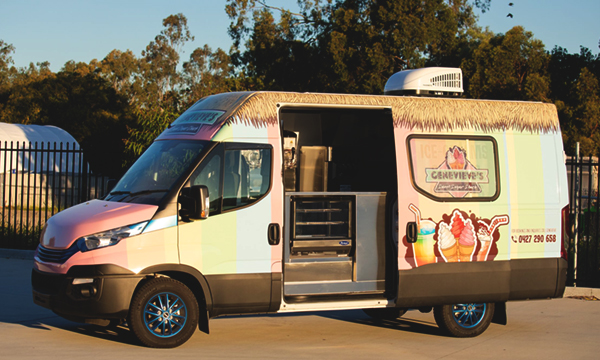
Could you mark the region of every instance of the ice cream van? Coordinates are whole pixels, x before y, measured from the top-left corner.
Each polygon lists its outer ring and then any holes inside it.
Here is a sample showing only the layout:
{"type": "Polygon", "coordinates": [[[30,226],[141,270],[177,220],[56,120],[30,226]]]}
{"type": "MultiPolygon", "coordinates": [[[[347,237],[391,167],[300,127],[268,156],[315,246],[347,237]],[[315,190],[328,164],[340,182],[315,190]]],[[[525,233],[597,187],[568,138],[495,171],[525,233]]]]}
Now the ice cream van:
{"type": "Polygon", "coordinates": [[[34,302],[70,320],[99,324],[126,324],[141,343],[151,347],[175,347],[187,341],[198,328],[207,333],[210,318],[232,314],[277,313],[360,308],[376,319],[396,319],[408,309],[431,311],[438,325],[450,335],[460,337],[479,336],[492,322],[506,324],[505,302],[512,300],[557,298],[564,293],[567,265],[565,251],[568,207],[567,182],[558,117],[555,105],[529,102],[474,100],[448,96],[462,94],[461,69],[430,68],[398,72],[388,80],[384,96],[279,92],[238,92],[209,96],[198,101],[170,125],[141,156],[104,199],[86,202],[62,211],[47,221],[36,252],[32,280],[34,302]]]}

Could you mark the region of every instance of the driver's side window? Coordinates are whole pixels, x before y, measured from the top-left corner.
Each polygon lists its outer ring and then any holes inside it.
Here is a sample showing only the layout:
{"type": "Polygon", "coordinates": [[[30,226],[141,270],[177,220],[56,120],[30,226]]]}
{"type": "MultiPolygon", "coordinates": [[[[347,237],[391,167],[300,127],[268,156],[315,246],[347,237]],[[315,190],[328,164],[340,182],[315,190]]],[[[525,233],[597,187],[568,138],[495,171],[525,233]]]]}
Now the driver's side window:
{"type": "Polygon", "coordinates": [[[233,148],[219,147],[212,151],[191,175],[186,187],[201,185],[208,187],[210,201],[209,216],[244,207],[252,204],[258,201],[266,195],[270,188],[271,180],[271,158],[272,148],[267,145],[253,145],[233,144],[233,148]]]}
{"type": "Polygon", "coordinates": [[[191,176],[189,182],[191,186],[198,185],[204,185],[209,189],[210,207],[210,213],[215,214],[220,210],[221,196],[221,173],[222,175],[221,166],[222,162],[221,153],[217,152],[218,153],[213,153],[208,161],[204,161],[194,172],[191,176]]]}

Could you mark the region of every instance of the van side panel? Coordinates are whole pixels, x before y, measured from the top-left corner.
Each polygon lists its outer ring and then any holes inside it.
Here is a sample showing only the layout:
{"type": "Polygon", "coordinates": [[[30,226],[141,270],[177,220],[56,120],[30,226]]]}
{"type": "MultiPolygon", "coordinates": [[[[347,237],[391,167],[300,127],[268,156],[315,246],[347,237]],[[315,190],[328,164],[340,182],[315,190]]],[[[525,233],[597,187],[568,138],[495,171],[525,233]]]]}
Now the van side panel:
{"type": "MultiPolygon", "coordinates": [[[[495,301],[556,296],[564,290],[563,261],[560,257],[561,209],[568,204],[566,189],[566,173],[562,156],[562,141],[559,132],[532,133],[512,130],[485,132],[474,129],[463,129],[447,133],[421,131],[397,127],[395,131],[398,171],[399,246],[398,251],[399,284],[397,306],[412,306],[441,304],[440,299],[447,301],[495,301]],[[499,191],[494,199],[479,200],[472,195],[442,190],[457,196],[449,198],[435,193],[439,189],[450,189],[447,180],[428,194],[417,183],[435,182],[435,175],[429,173],[443,169],[451,176],[453,170],[448,164],[447,154],[457,147],[466,160],[465,170],[486,171],[491,180],[493,169],[482,166],[475,146],[466,141],[459,141],[463,137],[476,140],[478,136],[492,138],[496,145],[499,191]],[[420,228],[431,227],[413,244],[407,242],[405,230],[408,222],[417,222],[420,228]],[[445,242],[455,244],[445,250],[442,246],[442,234],[445,242]],[[417,144],[412,140],[415,135],[426,136],[417,144]],[[418,162],[430,164],[424,168],[415,166],[418,162]],[[472,247],[464,245],[474,240],[472,247]],[[482,231],[492,229],[492,234],[482,231]],[[436,141],[425,141],[430,137],[436,141]]],[[[468,187],[457,180],[458,188],[468,187]]]]}

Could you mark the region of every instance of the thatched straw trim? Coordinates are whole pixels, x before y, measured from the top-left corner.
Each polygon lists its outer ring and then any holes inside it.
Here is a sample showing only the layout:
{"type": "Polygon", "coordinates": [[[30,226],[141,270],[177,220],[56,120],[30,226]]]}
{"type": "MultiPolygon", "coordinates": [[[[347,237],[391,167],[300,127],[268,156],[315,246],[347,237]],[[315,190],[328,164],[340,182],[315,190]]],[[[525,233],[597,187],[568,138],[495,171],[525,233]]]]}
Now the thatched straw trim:
{"type": "Polygon", "coordinates": [[[357,95],[271,92],[257,92],[248,97],[229,118],[229,123],[240,123],[260,127],[277,122],[277,104],[334,105],[346,105],[391,107],[395,127],[404,127],[430,131],[446,131],[467,128],[485,131],[509,130],[539,132],[557,131],[560,127],[556,107],[551,104],[509,101],[472,100],[460,99],[357,95]]]}

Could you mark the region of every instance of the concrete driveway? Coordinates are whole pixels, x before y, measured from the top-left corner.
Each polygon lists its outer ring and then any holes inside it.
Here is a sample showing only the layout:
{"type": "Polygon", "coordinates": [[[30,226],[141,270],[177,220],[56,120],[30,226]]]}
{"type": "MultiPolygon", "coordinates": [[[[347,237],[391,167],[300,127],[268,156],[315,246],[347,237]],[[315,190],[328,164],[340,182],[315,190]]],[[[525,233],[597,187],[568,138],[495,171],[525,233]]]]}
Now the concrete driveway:
{"type": "Polygon", "coordinates": [[[137,344],[127,328],[119,327],[114,330],[70,322],[55,315],[50,311],[33,304],[30,286],[32,260],[0,259],[0,359],[136,359],[158,357],[206,359],[234,358],[239,359],[300,359],[317,358],[340,359],[441,359],[496,359],[500,358],[521,359],[534,359],[597,358],[600,353],[600,302],[569,298],[535,301],[512,302],[507,305],[508,326],[493,325],[479,337],[468,339],[449,338],[441,334],[434,322],[433,315],[410,310],[401,320],[388,322],[375,322],[360,311],[315,312],[299,314],[224,317],[211,320],[211,335],[198,332],[184,345],[175,349],[162,350],[145,348],[137,344]]]}

